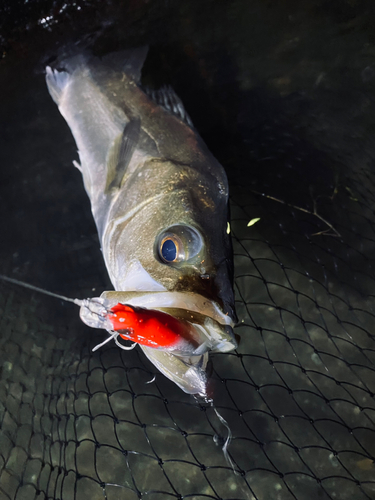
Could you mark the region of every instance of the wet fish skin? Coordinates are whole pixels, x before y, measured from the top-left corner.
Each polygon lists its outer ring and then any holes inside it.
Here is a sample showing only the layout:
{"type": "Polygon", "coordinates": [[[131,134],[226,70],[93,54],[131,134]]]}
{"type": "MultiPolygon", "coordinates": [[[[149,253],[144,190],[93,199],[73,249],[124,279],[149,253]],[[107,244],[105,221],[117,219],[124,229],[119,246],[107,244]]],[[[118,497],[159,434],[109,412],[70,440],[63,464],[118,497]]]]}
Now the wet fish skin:
{"type": "MultiPolygon", "coordinates": [[[[109,55],[101,60],[87,55],[80,54],[59,61],[58,70],[47,68],[46,80],[50,93],[73,133],[79,151],[80,165],[76,164],[82,173],[86,191],[89,195],[107,269],[115,289],[125,293],[124,302],[129,303],[129,292],[140,294],[150,292],[157,297],[162,293],[171,294],[172,307],[181,308],[180,293],[195,294],[204,314],[204,304],[210,301],[221,311],[222,335],[218,345],[226,345],[226,351],[236,346],[231,330],[235,320],[234,299],[232,283],[232,255],[230,238],[227,234],[228,182],[223,168],[211,154],[197,132],[191,125],[179,99],[169,90],[176,114],[158,105],[139,86],[141,68],[146,54],[146,48],[109,55]],[[169,231],[180,236],[188,258],[172,264],[165,263],[158,253],[160,238],[169,231]]],[[[177,383],[187,392],[200,392],[204,383],[204,369],[207,359],[202,356],[192,360],[157,354],[144,347],[145,354],[171,379],[184,377],[184,371],[196,372],[188,380],[201,377],[200,382],[177,383]]]]}

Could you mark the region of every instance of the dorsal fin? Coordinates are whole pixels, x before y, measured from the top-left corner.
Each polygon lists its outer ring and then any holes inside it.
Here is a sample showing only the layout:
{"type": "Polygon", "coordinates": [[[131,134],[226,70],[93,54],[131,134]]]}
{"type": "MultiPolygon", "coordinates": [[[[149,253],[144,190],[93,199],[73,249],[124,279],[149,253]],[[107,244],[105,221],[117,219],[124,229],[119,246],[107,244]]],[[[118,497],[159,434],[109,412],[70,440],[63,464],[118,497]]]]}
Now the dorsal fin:
{"type": "Polygon", "coordinates": [[[133,49],[124,50],[116,52],[110,53],[102,57],[102,62],[114,70],[124,72],[126,75],[137,83],[140,82],[142,68],[148,52],[148,46],[144,46],[133,49]]]}
{"type": "Polygon", "coordinates": [[[112,190],[121,187],[124,176],[138,142],[140,131],[140,119],[134,119],[126,124],[122,133],[117,136],[108,154],[107,163],[107,176],[105,192],[107,193],[112,190]]]}
{"type": "Polygon", "coordinates": [[[193,124],[188,114],[185,109],[183,104],[181,100],[174,91],[171,86],[164,86],[157,90],[146,88],[143,89],[148,96],[157,104],[176,116],[186,123],[188,126],[193,127],[193,124]]]}

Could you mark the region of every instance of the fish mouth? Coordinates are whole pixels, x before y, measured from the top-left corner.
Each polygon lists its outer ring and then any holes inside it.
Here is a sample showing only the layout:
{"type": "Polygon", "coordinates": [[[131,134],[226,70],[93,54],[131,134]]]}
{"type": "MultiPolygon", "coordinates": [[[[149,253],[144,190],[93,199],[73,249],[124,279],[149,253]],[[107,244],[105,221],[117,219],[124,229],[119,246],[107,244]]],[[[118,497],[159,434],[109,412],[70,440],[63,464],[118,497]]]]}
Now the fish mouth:
{"type": "Polygon", "coordinates": [[[199,330],[204,331],[207,338],[206,346],[209,346],[209,350],[215,352],[229,352],[236,348],[237,344],[233,332],[234,321],[229,315],[224,313],[216,302],[212,301],[201,295],[191,292],[174,292],[162,291],[158,292],[132,291],[104,291],[101,296],[106,306],[110,308],[119,303],[140,307],[159,310],[169,314],[179,319],[187,321],[197,327],[199,330]]]}

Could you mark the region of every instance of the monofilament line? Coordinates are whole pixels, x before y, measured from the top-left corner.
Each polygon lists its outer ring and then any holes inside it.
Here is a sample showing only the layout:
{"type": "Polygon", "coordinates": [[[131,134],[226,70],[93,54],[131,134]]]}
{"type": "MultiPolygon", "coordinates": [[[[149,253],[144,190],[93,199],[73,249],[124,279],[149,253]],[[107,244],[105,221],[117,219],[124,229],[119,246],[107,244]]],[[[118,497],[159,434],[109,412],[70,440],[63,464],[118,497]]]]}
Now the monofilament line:
{"type": "Polygon", "coordinates": [[[0,274],[0,279],[7,282],[18,285],[43,294],[56,298],[69,302],[73,303],[79,306],[83,306],[83,302],[81,299],[71,298],[58,294],[49,291],[44,289],[13,278],[8,277],[0,274]]]}
{"type": "Polygon", "coordinates": [[[238,471],[236,469],[235,465],[232,460],[229,454],[228,449],[230,443],[232,439],[232,433],[228,423],[218,411],[214,405],[212,400],[211,405],[216,415],[221,423],[226,427],[227,431],[227,436],[224,443],[222,447],[222,451],[224,455],[225,459],[232,469],[235,475],[239,475],[238,471]]]}

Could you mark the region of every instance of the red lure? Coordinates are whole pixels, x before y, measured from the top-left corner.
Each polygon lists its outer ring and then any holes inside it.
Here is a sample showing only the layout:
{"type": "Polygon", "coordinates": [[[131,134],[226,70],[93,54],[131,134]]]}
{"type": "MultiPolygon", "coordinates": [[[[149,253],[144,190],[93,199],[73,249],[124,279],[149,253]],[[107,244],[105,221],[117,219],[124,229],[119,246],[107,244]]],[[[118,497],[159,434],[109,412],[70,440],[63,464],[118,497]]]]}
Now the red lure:
{"type": "Polygon", "coordinates": [[[127,330],[127,332],[118,333],[123,339],[130,340],[139,344],[155,348],[161,347],[166,348],[175,346],[182,340],[191,338],[191,325],[168,314],[157,310],[148,309],[140,307],[134,307],[119,303],[111,308],[107,316],[116,332],[127,330]]]}

